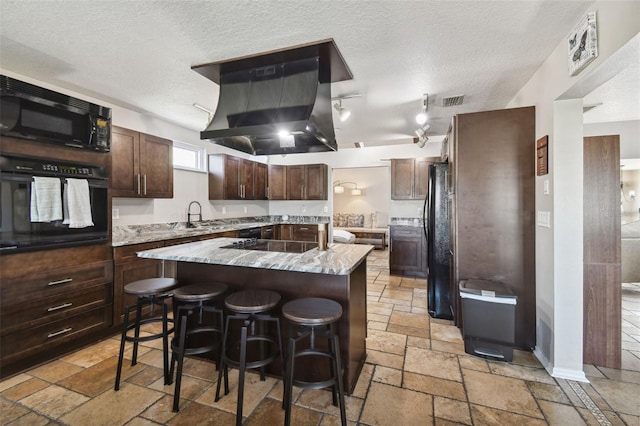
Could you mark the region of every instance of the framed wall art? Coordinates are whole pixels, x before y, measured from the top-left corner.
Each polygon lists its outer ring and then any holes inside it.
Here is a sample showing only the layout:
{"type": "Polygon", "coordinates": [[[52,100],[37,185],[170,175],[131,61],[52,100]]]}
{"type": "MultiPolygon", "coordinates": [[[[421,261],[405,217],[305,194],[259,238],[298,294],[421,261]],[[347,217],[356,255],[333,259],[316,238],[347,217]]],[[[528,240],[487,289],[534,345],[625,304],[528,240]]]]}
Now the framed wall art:
{"type": "Polygon", "coordinates": [[[568,69],[571,76],[577,75],[581,71],[598,56],[597,37],[596,12],[590,12],[577,24],[568,36],[568,69]]]}

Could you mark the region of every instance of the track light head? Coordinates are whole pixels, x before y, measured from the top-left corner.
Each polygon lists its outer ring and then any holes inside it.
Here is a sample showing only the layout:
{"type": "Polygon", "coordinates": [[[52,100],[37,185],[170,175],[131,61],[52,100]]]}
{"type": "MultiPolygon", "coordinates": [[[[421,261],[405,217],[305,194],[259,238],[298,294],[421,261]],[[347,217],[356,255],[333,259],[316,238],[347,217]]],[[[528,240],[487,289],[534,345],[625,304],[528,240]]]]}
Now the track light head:
{"type": "Polygon", "coordinates": [[[351,111],[346,108],[342,107],[342,99],[339,99],[337,103],[334,104],[334,107],[338,113],[339,118],[341,122],[348,120],[351,114],[351,111]]]}

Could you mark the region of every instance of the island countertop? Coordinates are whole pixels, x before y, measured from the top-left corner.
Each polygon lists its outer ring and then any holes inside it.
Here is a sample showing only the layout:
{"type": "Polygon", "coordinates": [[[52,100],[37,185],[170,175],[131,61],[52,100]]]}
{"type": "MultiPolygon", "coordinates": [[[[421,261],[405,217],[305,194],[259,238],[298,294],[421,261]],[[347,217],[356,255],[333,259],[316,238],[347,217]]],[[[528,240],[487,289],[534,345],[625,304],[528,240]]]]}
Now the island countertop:
{"type": "Polygon", "coordinates": [[[328,249],[323,251],[314,248],[303,253],[294,253],[272,252],[226,248],[220,248],[242,239],[234,238],[218,238],[137,252],[139,257],[174,261],[247,267],[252,268],[315,273],[333,275],[347,275],[356,269],[373,249],[373,245],[349,244],[329,244],[328,249]]]}

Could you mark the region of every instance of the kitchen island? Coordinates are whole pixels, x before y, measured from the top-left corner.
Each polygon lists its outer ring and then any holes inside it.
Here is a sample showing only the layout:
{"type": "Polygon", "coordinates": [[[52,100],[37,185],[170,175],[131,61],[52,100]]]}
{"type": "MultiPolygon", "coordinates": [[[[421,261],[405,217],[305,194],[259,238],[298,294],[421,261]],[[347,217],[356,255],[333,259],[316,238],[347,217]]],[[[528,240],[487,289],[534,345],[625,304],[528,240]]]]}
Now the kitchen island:
{"type": "MultiPolygon", "coordinates": [[[[321,251],[316,248],[300,246],[301,242],[281,241],[268,241],[268,251],[255,250],[250,247],[230,248],[225,247],[242,240],[234,238],[219,238],[137,252],[139,257],[176,262],[176,276],[181,286],[206,281],[216,281],[226,283],[232,291],[247,289],[267,289],[275,291],[281,295],[282,303],[302,297],[323,297],[337,301],[343,307],[343,314],[338,324],[342,357],[345,369],[344,380],[345,389],[349,394],[353,391],[366,357],[366,257],[374,247],[370,245],[330,244],[327,250],[321,251]]],[[[308,366],[308,374],[324,376],[323,366],[314,364],[308,366]]],[[[271,367],[271,373],[280,374],[280,363],[271,367]]],[[[282,321],[283,338],[287,336],[286,321],[282,321]]]]}

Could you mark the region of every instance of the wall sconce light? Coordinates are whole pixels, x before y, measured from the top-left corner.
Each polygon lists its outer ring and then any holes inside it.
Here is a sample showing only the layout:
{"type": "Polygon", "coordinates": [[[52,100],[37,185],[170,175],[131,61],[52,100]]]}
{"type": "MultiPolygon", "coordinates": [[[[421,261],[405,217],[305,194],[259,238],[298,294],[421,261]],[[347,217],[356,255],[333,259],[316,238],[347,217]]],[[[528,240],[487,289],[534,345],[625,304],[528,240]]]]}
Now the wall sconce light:
{"type": "Polygon", "coordinates": [[[355,188],[351,190],[351,195],[356,196],[362,195],[362,190],[358,188],[356,183],[354,182],[343,182],[337,181],[333,183],[334,189],[334,193],[339,194],[341,194],[345,192],[345,186],[343,185],[351,184],[349,185],[354,185],[355,188]]]}
{"type": "Polygon", "coordinates": [[[428,96],[429,95],[425,93],[423,96],[422,101],[422,107],[421,112],[417,114],[416,118],[416,122],[421,125],[425,124],[427,120],[428,97],[428,96]]]}

